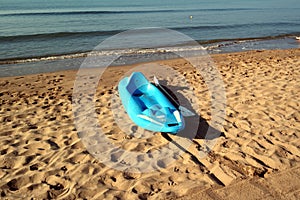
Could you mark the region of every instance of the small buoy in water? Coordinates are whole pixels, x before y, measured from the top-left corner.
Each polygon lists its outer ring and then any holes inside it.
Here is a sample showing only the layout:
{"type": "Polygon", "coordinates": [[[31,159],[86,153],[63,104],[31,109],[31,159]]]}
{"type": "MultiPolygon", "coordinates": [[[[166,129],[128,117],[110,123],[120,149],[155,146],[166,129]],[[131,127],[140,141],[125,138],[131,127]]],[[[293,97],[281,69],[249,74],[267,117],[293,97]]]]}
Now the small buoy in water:
{"type": "Polygon", "coordinates": [[[191,15],[188,17],[191,19],[194,17],[191,15]]]}

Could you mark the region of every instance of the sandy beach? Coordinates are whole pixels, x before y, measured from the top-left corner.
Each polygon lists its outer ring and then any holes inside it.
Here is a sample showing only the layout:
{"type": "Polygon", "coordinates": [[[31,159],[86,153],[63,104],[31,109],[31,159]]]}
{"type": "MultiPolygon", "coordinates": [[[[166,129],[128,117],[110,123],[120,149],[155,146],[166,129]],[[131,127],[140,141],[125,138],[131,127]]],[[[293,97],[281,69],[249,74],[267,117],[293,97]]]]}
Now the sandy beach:
{"type": "MultiPolygon", "coordinates": [[[[147,173],[136,173],[121,171],[108,167],[90,154],[78,135],[74,122],[72,107],[73,88],[77,70],[14,77],[0,78],[0,147],[0,199],[7,199],[263,199],[300,199],[300,89],[299,85],[300,75],[300,49],[289,49],[287,50],[265,50],[213,55],[211,56],[222,77],[226,92],[226,117],[216,144],[206,157],[200,158],[198,152],[204,144],[203,136],[194,138],[189,149],[168,166],[166,160],[160,160],[157,164],[159,170],[147,173]]],[[[95,96],[91,97],[101,126],[105,127],[105,134],[113,143],[131,151],[146,152],[164,147],[172,140],[176,140],[176,135],[166,136],[160,133],[155,133],[149,138],[135,137],[127,132],[134,132],[133,126],[127,126],[128,130],[120,129],[114,121],[110,99],[116,94],[116,85],[121,75],[133,66],[111,67],[105,72],[105,80],[101,80],[95,96]]],[[[209,90],[200,75],[194,72],[186,60],[176,60],[156,61],[156,65],[166,65],[176,70],[193,85],[198,85],[193,90],[196,96],[188,96],[199,108],[194,110],[201,116],[199,134],[206,132],[211,117],[209,95],[209,90]]],[[[180,75],[177,81],[163,76],[170,86],[180,82],[180,75]]],[[[119,159],[117,155],[110,159],[119,159]]]]}

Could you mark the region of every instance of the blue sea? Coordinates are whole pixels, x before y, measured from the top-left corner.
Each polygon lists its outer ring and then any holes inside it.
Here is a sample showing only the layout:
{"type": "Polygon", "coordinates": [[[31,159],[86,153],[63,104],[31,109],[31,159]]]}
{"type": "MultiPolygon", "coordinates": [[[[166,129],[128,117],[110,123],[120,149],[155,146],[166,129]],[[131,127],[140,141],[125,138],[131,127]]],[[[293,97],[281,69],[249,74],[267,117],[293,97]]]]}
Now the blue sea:
{"type": "Polygon", "coordinates": [[[112,0],[53,0],[49,1],[43,0],[0,0],[0,76],[7,76],[68,69],[75,69],[79,67],[86,52],[93,50],[95,46],[111,36],[127,30],[151,27],[159,27],[174,30],[185,34],[198,42],[207,49],[209,53],[216,53],[242,51],[257,49],[273,49],[300,48],[299,42],[294,37],[300,35],[300,4],[298,0],[227,0],[112,0]]]}

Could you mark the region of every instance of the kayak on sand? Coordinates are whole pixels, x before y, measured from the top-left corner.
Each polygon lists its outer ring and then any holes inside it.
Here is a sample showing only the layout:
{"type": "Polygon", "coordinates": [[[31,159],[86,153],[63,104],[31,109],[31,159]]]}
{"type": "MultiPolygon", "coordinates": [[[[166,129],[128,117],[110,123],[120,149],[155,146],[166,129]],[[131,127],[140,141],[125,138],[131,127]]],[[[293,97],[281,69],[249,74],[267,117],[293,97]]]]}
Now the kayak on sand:
{"type": "Polygon", "coordinates": [[[157,87],[148,81],[145,77],[141,72],[133,72],[130,77],[125,77],[119,82],[118,89],[121,100],[124,107],[131,120],[137,125],[145,129],[156,132],[166,132],[170,133],[175,134],[184,128],[184,120],[182,115],[176,104],[175,106],[173,101],[168,97],[157,87]]]}

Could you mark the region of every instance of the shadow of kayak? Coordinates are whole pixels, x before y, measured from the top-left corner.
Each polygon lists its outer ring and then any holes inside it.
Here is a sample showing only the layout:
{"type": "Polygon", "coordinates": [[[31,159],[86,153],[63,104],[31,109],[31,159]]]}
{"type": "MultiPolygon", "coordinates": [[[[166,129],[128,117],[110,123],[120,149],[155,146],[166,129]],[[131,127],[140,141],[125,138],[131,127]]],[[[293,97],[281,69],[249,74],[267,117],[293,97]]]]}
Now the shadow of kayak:
{"type": "MultiPolygon", "coordinates": [[[[174,100],[176,100],[176,103],[182,105],[192,112],[195,113],[195,116],[184,117],[185,123],[185,127],[183,130],[176,134],[176,136],[186,138],[191,140],[196,139],[201,139],[212,140],[222,136],[225,136],[224,133],[217,129],[209,125],[209,124],[206,119],[205,119],[199,115],[197,113],[193,108],[190,102],[189,101],[182,93],[178,92],[189,88],[185,87],[173,86],[164,86],[166,85],[166,81],[161,81],[161,86],[171,95],[174,100]]],[[[163,137],[169,141],[173,141],[167,133],[162,133],[163,137]]]]}

